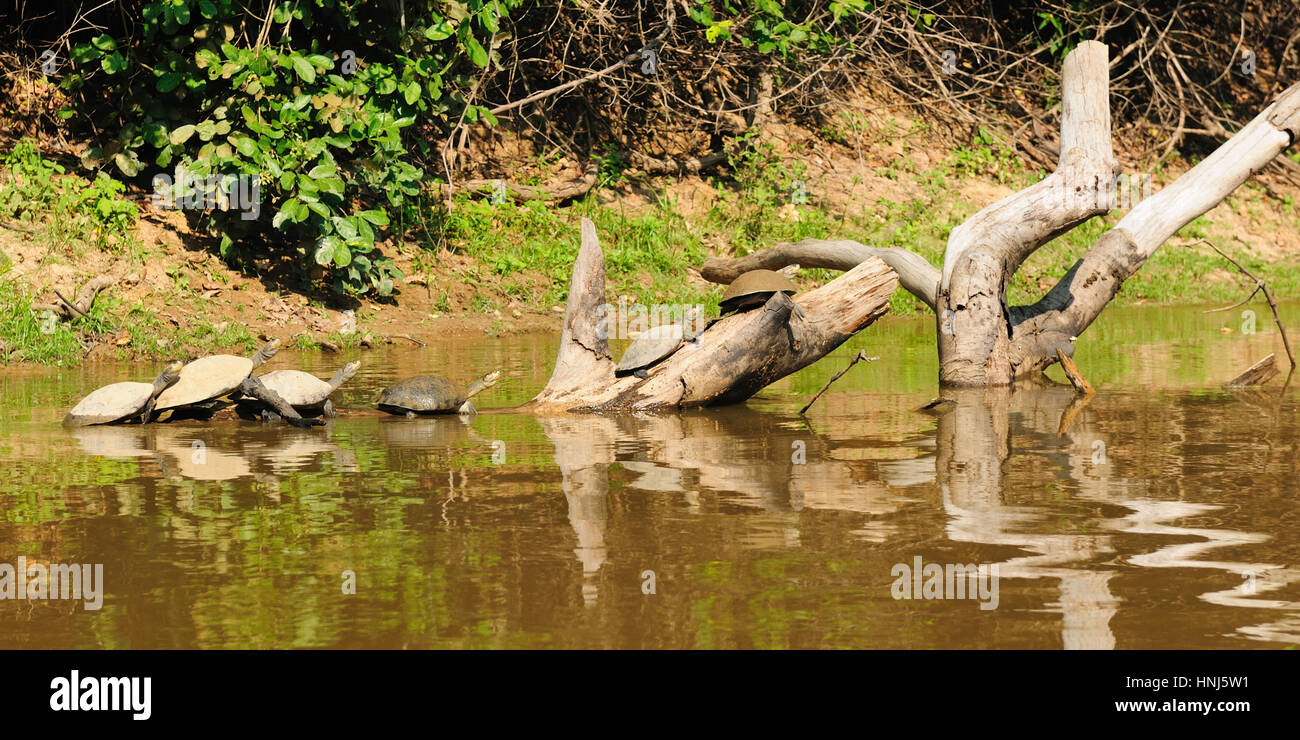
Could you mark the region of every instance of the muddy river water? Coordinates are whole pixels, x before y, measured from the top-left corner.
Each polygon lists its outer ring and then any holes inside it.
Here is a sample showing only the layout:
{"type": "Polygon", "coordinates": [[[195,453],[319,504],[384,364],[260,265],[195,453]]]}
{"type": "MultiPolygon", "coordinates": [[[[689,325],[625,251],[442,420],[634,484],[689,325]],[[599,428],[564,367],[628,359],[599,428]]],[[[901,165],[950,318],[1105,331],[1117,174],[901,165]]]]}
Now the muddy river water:
{"type": "MultiPolygon", "coordinates": [[[[0,564],[103,564],[101,602],[33,598],[0,600],[0,648],[578,647],[595,648],[1277,648],[1300,643],[1299,382],[1228,393],[1220,385],[1271,351],[1286,357],[1266,308],[1257,306],[1257,333],[1243,333],[1239,314],[1142,307],[1108,310],[1082,341],[1076,359],[1100,393],[1084,404],[1067,388],[953,393],[929,413],[916,410],[938,395],[932,317],[884,319],[828,358],[738,406],[670,415],[537,417],[508,411],[531,397],[548,379],[559,336],[536,335],[449,341],[341,355],[280,353],[266,369],[298,367],[326,376],[354,355],[365,364],[335,398],[339,407],[364,408],[392,380],[431,370],[466,380],[499,366],[505,378],[475,401],[482,412],[471,420],[347,415],[312,430],[241,421],[63,429],[61,416],[90,388],[124,379],[151,380],[155,366],[102,363],[76,369],[0,368],[0,564]],[[881,360],[854,367],[802,418],[798,409],[861,347],[881,360]],[[953,589],[965,577],[930,579],[967,564],[975,571],[964,594],[953,589]]],[[[1283,316],[1300,329],[1300,308],[1288,306],[1283,316]]]]}

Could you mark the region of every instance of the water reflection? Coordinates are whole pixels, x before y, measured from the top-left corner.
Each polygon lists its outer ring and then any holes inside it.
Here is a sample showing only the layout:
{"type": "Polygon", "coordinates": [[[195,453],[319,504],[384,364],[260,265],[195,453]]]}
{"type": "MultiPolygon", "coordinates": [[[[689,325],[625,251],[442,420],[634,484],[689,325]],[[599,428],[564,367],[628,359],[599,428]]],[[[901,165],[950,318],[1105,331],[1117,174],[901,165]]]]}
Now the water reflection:
{"type": "MultiPolygon", "coordinates": [[[[415,371],[504,366],[508,375],[474,418],[347,415],[310,430],[246,421],[64,429],[57,425],[66,402],[112,374],[6,381],[5,394],[24,405],[0,408],[0,563],[23,555],[51,562],[104,562],[108,584],[104,610],[93,614],[58,604],[0,604],[0,646],[92,647],[1012,647],[1085,648],[1279,646],[1300,642],[1300,535],[1294,525],[1299,429],[1295,389],[1227,393],[1200,376],[1187,388],[1172,382],[1141,392],[1106,391],[1086,402],[1062,387],[944,393],[938,406],[917,410],[935,395],[932,366],[914,380],[909,346],[932,343],[932,327],[920,325],[869,348],[883,360],[845,377],[804,418],[794,412],[842,363],[834,358],[775,386],[744,406],[668,415],[534,417],[507,412],[546,382],[549,337],[371,355],[338,405],[362,408],[379,388],[415,371]],[[1001,576],[999,608],[982,612],[972,600],[893,600],[891,567],[919,556],[932,563],[997,563],[1001,576]],[[358,574],[358,594],[344,597],[337,585],[344,569],[358,574]],[[655,593],[642,591],[646,570],[655,573],[655,593]]],[[[1095,382],[1126,387],[1157,372],[1126,355],[1133,367],[1095,382]]],[[[276,358],[281,367],[338,365],[338,358],[276,358]]],[[[1206,364],[1226,377],[1242,358],[1206,364]]]]}

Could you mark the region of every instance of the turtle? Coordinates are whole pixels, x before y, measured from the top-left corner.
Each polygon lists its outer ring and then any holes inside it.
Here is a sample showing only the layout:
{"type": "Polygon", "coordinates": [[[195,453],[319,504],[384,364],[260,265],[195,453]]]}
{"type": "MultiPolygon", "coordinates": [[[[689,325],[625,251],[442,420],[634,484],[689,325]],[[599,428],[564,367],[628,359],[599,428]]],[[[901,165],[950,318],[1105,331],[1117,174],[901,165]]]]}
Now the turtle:
{"type": "Polygon", "coordinates": [[[770,270],[760,269],[746,272],[737,277],[727,288],[719,302],[721,313],[725,315],[732,312],[744,312],[763,305],[775,293],[780,292],[792,295],[798,290],[794,283],[783,274],[770,270]]]}
{"type": "Polygon", "coordinates": [[[393,414],[413,417],[417,414],[455,413],[474,414],[476,410],[469,399],[495,384],[501,375],[500,370],[493,370],[465,387],[447,378],[435,375],[422,375],[406,379],[384,390],[378,400],[378,408],[393,414]]]}
{"type": "Polygon", "coordinates": [[[249,377],[252,371],[263,364],[276,354],[280,347],[280,339],[274,339],[261,347],[251,358],[228,355],[212,355],[193,360],[183,367],[178,381],[158,396],[155,409],[160,412],[185,406],[195,406],[205,410],[210,408],[209,402],[227,395],[239,389],[243,381],[249,377]]]}
{"type": "Polygon", "coordinates": [[[268,388],[256,378],[251,376],[252,371],[263,364],[278,352],[281,340],[273,339],[262,347],[250,358],[227,355],[217,355],[200,358],[188,363],[181,369],[179,380],[157,397],[155,411],[178,410],[184,407],[192,408],[201,413],[210,413],[218,404],[217,399],[239,392],[237,396],[261,400],[294,426],[310,426],[324,424],[321,419],[305,419],[274,391],[268,388]]]}
{"type": "MultiPolygon", "coordinates": [[[[354,376],[361,365],[360,361],[353,361],[339,369],[328,382],[308,373],[297,370],[279,370],[266,373],[256,377],[264,386],[277,394],[302,415],[322,415],[329,418],[337,416],[329,396],[343,384],[354,376]]],[[[255,399],[240,399],[241,412],[258,414],[264,419],[278,418],[277,414],[255,399]]]]}
{"type": "Polygon", "coordinates": [[[64,426],[76,427],[111,423],[139,416],[142,422],[147,421],[152,412],[159,394],[177,381],[184,365],[178,359],[168,363],[152,383],[134,382],[119,382],[102,387],[85,396],[66,416],[63,421],[64,426]]]}
{"type": "Polygon", "coordinates": [[[615,370],[615,376],[624,376],[630,374],[642,379],[646,378],[650,367],[672,355],[686,342],[698,342],[698,332],[692,332],[686,328],[695,324],[697,312],[692,307],[683,318],[683,322],[656,326],[640,334],[625,350],[615,370]]]}

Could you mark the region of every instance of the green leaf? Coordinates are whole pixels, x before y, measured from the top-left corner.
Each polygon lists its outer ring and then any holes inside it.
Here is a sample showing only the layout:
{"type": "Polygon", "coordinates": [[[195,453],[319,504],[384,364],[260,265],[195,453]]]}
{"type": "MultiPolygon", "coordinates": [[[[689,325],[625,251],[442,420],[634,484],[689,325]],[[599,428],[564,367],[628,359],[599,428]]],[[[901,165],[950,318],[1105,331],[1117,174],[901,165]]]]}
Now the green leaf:
{"type": "Polygon", "coordinates": [[[246,157],[251,158],[255,157],[258,151],[256,143],[253,139],[247,136],[238,136],[234,138],[234,145],[239,152],[246,157]]]}
{"type": "Polygon", "coordinates": [[[487,52],[481,44],[471,35],[466,41],[465,46],[469,52],[471,61],[477,66],[484,67],[488,65],[488,56],[487,52]]]}
{"type": "Polygon", "coordinates": [[[332,176],[337,172],[336,166],[332,164],[327,163],[320,164],[312,168],[308,173],[309,178],[317,179],[332,176]]]}
{"type": "Polygon", "coordinates": [[[98,49],[104,52],[111,52],[116,50],[116,42],[109,34],[102,34],[92,39],[92,44],[98,49]]]}
{"type": "Polygon", "coordinates": [[[295,198],[290,198],[284,202],[281,208],[273,218],[272,223],[273,227],[279,229],[285,221],[294,222],[298,220],[293,217],[297,214],[298,202],[295,198]]]}
{"type": "Polygon", "coordinates": [[[334,264],[340,267],[345,267],[351,263],[351,254],[347,247],[335,236],[323,236],[318,242],[317,249],[314,256],[316,263],[322,266],[327,266],[334,264]]]}
{"type": "Polygon", "coordinates": [[[173,0],[172,7],[172,17],[178,25],[186,25],[190,22],[191,16],[190,9],[184,0],[173,0]]]}
{"type": "Polygon", "coordinates": [[[159,78],[155,86],[157,91],[161,93],[168,93],[175,89],[182,81],[182,77],[180,73],[174,72],[168,72],[159,78]]]}
{"type": "Polygon", "coordinates": [[[198,7],[199,5],[200,14],[206,19],[213,19],[217,13],[217,6],[210,0],[199,0],[198,7]]]}
{"type": "Polygon", "coordinates": [[[104,57],[101,61],[101,66],[106,73],[110,74],[114,74],[125,69],[127,65],[126,59],[118,52],[114,51],[111,55],[104,57]]]}
{"type": "Polygon", "coordinates": [[[387,213],[382,209],[373,209],[369,210],[360,211],[357,215],[363,218],[367,221],[377,226],[388,226],[390,222],[387,213]]]}
{"type": "Polygon", "coordinates": [[[424,34],[429,41],[441,41],[451,36],[454,32],[454,27],[448,21],[444,20],[437,24],[425,29],[424,34]]]}
{"type": "Polygon", "coordinates": [[[179,146],[188,140],[196,132],[196,126],[191,124],[187,124],[176,128],[171,131],[169,137],[170,143],[175,146],[179,146]]]}
{"type": "Polygon", "coordinates": [[[291,57],[292,67],[300,79],[308,83],[314,82],[316,74],[315,67],[306,59],[296,54],[291,57]]]}
{"type": "Polygon", "coordinates": [[[161,148],[167,145],[169,140],[166,128],[162,125],[158,123],[149,123],[144,126],[143,133],[143,137],[148,144],[156,148],[161,148]]]}
{"type": "Polygon", "coordinates": [[[408,105],[412,105],[416,103],[420,97],[421,93],[420,85],[416,82],[411,82],[403,89],[403,96],[408,105]]]}
{"type": "Polygon", "coordinates": [[[132,153],[128,157],[128,153],[120,152],[114,155],[114,162],[122,173],[128,177],[134,177],[138,175],[140,170],[140,162],[132,153]]]}
{"type": "Polygon", "coordinates": [[[72,61],[77,64],[84,64],[100,58],[104,52],[89,44],[81,44],[74,47],[71,54],[72,61]]]}

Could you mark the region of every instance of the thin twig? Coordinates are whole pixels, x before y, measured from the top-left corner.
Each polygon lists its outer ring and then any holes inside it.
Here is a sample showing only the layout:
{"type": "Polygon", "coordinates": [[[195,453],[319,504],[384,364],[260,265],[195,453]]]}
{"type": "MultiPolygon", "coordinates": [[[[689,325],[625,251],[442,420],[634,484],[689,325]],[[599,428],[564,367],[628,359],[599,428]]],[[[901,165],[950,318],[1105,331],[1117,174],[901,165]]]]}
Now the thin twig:
{"type": "Polygon", "coordinates": [[[799,411],[800,415],[805,414],[814,403],[828,390],[830,386],[856,364],[860,361],[864,361],[868,362],[878,360],[879,357],[871,356],[867,356],[865,350],[861,350],[854,356],[846,367],[831,377],[818,393],[799,411]]]}
{"type": "MultiPolygon", "coordinates": [[[[1284,344],[1292,372],[1296,367],[1296,360],[1287,334],[1281,320],[1277,304],[1270,292],[1265,281],[1257,277],[1238,262],[1220,249],[1207,239],[1200,239],[1191,244],[1205,243],[1244,274],[1256,282],[1256,289],[1251,295],[1252,297],[1257,293],[1262,291],[1270,307],[1284,344]]],[[[1231,309],[1237,306],[1230,306],[1231,309]]]]}

